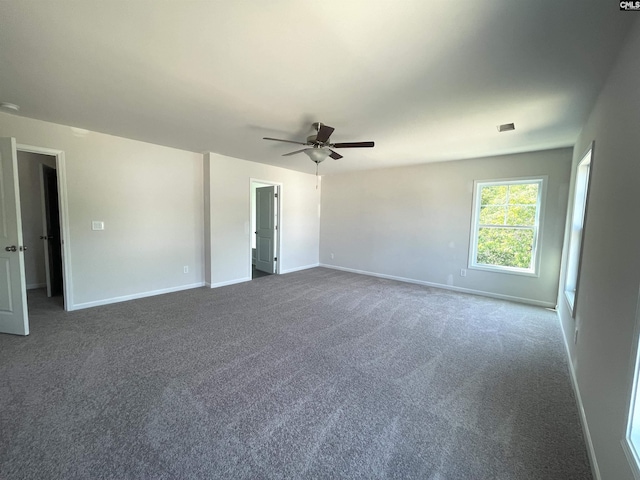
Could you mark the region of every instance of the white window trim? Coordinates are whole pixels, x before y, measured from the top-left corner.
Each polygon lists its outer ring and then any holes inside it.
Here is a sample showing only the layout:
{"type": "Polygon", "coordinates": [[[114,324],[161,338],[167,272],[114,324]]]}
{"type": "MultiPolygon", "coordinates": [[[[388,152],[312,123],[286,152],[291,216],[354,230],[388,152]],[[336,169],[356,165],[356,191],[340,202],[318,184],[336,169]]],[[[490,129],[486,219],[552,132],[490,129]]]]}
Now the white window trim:
{"type": "Polygon", "coordinates": [[[483,180],[478,180],[474,181],[472,216],[472,223],[470,243],[470,249],[468,265],[469,269],[534,277],[539,277],[540,267],[540,246],[542,235],[542,228],[544,216],[544,210],[546,194],[546,188],[548,181],[548,176],[542,174],[541,176],[523,177],[505,179],[483,180]],[[518,268],[514,267],[496,266],[481,264],[476,263],[477,247],[479,228],[480,192],[480,187],[488,185],[505,185],[522,184],[524,183],[539,183],[536,219],[534,226],[533,267],[529,269],[518,268]]]}
{"type": "Polygon", "coordinates": [[[565,301],[572,317],[575,318],[576,306],[578,295],[579,281],[582,262],[582,252],[584,240],[584,235],[591,183],[591,179],[593,168],[594,146],[594,142],[591,143],[582,156],[576,168],[571,208],[568,212],[569,218],[569,240],[566,261],[567,269],[565,273],[564,284],[563,288],[565,301]],[[584,201],[582,205],[581,218],[581,231],[576,243],[572,244],[573,231],[575,222],[575,206],[580,170],[587,162],[589,166],[589,170],[586,177],[586,186],[584,194],[584,201]]]}
{"type": "Polygon", "coordinates": [[[638,348],[640,336],[640,301],[636,310],[636,322],[633,341],[633,347],[632,378],[628,411],[627,425],[624,437],[621,441],[623,449],[634,476],[636,480],[640,480],[640,398],[638,390],[640,386],[640,351],[638,348]]]}

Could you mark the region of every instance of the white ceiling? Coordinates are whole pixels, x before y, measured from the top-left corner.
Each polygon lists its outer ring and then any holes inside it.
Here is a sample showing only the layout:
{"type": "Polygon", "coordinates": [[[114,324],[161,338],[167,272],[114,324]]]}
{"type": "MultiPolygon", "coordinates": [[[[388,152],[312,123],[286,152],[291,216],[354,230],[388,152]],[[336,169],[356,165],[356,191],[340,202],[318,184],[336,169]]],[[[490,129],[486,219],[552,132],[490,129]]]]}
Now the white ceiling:
{"type": "Polygon", "coordinates": [[[320,164],[321,174],[545,149],[573,144],[635,15],[620,11],[616,2],[597,0],[415,0],[296,0],[50,1],[0,0],[0,100],[21,105],[20,115],[198,152],[208,151],[312,173],[316,166],[303,154],[285,158],[280,155],[302,147],[261,140],[265,136],[304,141],[312,122],[321,121],[336,128],[333,142],[375,140],[375,149],[340,149],[345,158],[320,164]],[[496,125],[515,121],[517,131],[498,134],[496,125]]]}

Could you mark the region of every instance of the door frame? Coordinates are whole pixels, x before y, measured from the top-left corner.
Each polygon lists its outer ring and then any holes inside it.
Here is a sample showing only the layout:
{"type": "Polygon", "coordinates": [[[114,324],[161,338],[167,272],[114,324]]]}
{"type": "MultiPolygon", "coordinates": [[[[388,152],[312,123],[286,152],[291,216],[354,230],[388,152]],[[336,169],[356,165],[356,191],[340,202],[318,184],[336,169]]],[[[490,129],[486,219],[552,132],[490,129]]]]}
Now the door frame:
{"type": "Polygon", "coordinates": [[[41,154],[54,157],[56,161],[58,196],[58,202],[60,218],[60,229],[62,254],[63,272],[63,286],[64,308],[68,312],[73,304],[73,296],[70,248],[70,235],[68,205],[65,156],[65,152],[61,150],[53,149],[22,144],[17,144],[15,150],[30,153],[41,154]]]}
{"type": "MultiPolygon", "coordinates": [[[[282,197],[283,185],[282,183],[254,178],[249,178],[249,202],[250,206],[249,219],[249,225],[252,226],[252,220],[255,216],[256,212],[255,205],[255,198],[252,202],[252,193],[253,183],[260,183],[266,186],[274,186],[277,200],[275,212],[277,221],[276,224],[276,247],[274,251],[274,255],[276,259],[274,274],[280,274],[281,268],[281,247],[282,243],[281,239],[282,211],[282,197]]],[[[248,265],[249,278],[251,279],[252,263],[252,242],[250,237],[249,242],[248,265]]],[[[255,236],[254,231],[249,227],[250,235],[255,236]]]]}

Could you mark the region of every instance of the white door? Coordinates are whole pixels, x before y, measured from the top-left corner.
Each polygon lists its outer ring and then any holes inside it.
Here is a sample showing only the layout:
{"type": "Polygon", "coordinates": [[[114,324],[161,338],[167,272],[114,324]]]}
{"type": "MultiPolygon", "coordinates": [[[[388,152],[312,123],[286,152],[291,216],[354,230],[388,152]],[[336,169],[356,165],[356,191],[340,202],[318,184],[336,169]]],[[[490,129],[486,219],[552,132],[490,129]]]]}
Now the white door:
{"type": "Polygon", "coordinates": [[[256,189],[256,269],[264,272],[271,273],[275,273],[275,234],[276,230],[275,219],[275,186],[269,186],[267,187],[261,187],[256,189]]]}
{"type": "Polygon", "coordinates": [[[22,335],[29,335],[27,308],[25,271],[19,196],[17,157],[15,139],[11,138],[0,138],[0,288],[0,333],[8,333],[22,335]]]}

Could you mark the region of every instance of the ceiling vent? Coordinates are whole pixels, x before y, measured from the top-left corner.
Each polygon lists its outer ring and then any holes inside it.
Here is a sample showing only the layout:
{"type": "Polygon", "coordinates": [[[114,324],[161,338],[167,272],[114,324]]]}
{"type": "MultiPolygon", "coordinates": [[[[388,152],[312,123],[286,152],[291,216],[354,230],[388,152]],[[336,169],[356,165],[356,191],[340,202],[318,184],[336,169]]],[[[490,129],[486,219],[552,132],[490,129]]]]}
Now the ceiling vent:
{"type": "Polygon", "coordinates": [[[508,124],[504,124],[497,126],[498,132],[503,132],[515,130],[515,124],[513,123],[506,123],[508,124]]]}

